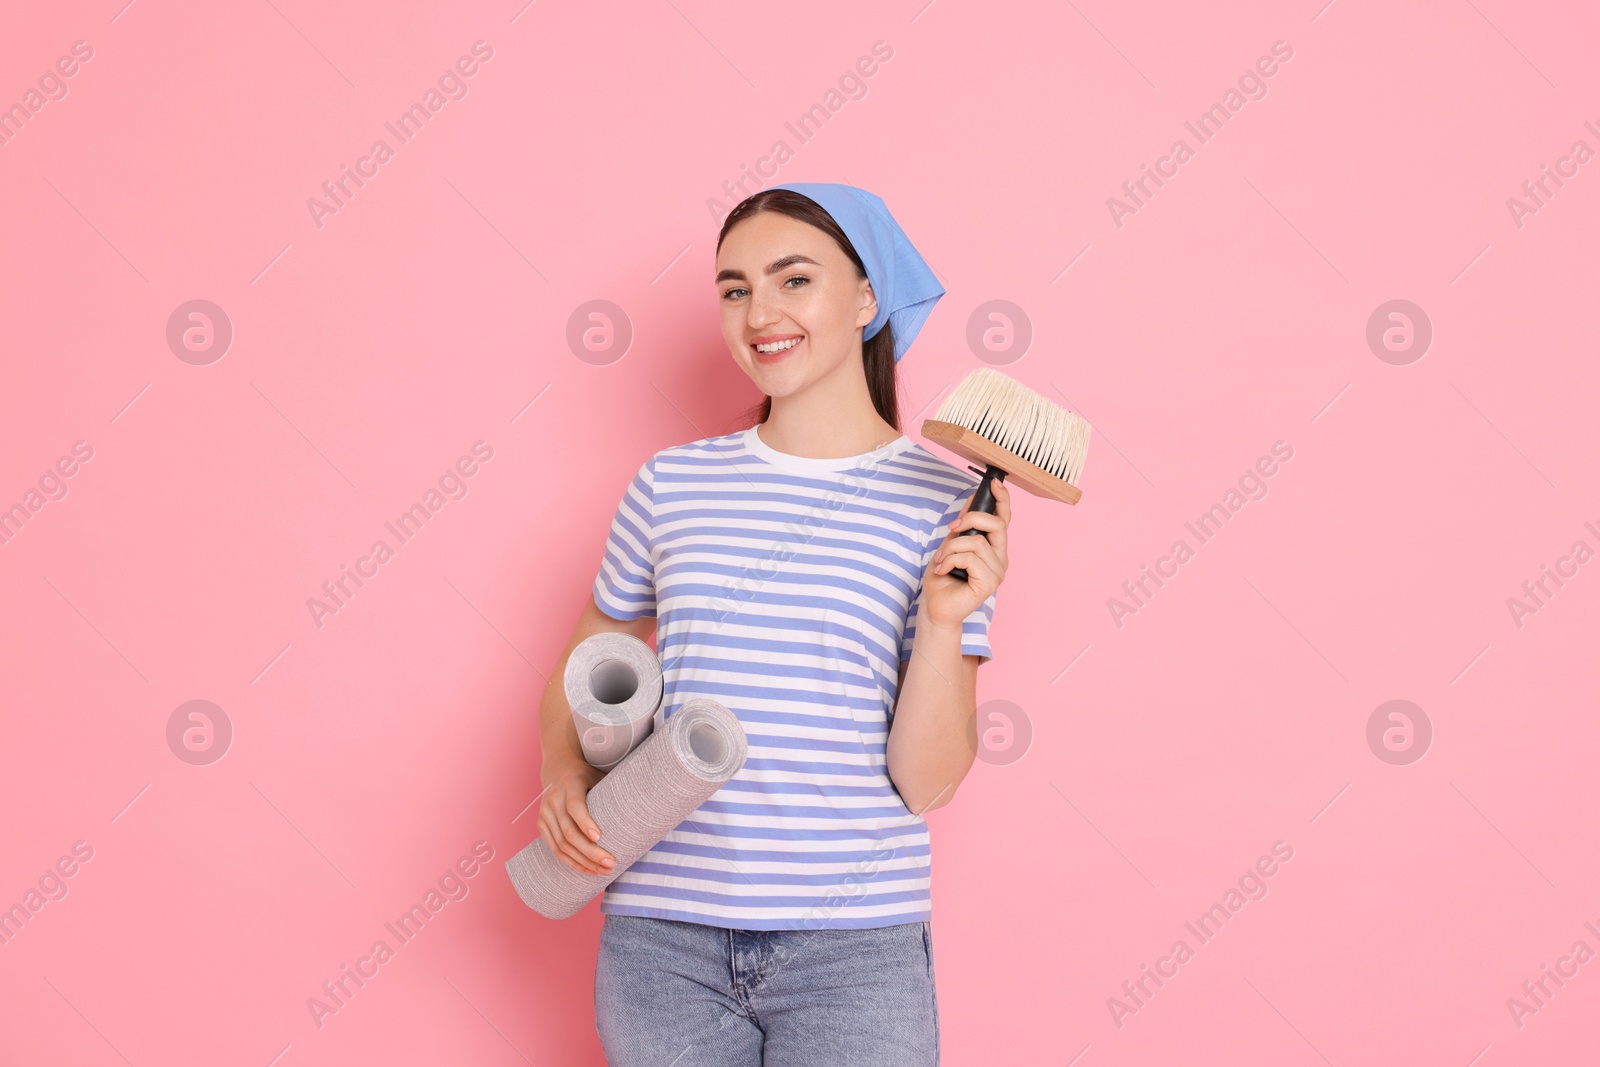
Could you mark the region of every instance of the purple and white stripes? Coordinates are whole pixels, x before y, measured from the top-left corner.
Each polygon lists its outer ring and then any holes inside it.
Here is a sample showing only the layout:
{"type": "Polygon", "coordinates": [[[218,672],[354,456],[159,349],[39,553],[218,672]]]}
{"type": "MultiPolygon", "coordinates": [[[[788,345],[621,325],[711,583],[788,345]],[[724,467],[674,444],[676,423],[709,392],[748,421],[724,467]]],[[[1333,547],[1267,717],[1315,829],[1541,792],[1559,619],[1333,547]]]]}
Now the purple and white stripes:
{"type": "MultiPolygon", "coordinates": [[[[744,929],[861,928],[930,919],[929,836],[925,820],[907,810],[886,773],[886,746],[900,662],[910,658],[922,573],[978,480],[903,436],[871,453],[837,459],[794,457],[770,448],[753,428],[661,450],[642,465],[617,506],[592,594],[602,612],[624,621],[654,614],[665,688],[657,726],[687,700],[706,696],[727,706],[746,728],[750,754],[739,773],[606,889],[601,913],[677,919],[744,929]]],[[[988,658],[994,595],[963,622],[962,652],[988,658]]]]}

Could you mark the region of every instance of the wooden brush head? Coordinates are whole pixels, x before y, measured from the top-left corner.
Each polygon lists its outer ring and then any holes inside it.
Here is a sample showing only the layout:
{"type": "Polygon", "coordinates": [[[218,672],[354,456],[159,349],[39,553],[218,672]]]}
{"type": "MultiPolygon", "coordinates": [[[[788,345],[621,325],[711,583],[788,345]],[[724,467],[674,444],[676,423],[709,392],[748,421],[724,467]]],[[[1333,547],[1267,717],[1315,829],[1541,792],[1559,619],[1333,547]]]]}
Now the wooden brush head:
{"type": "Polygon", "coordinates": [[[1086,419],[989,366],[969,372],[950,394],[933,417],[923,423],[922,433],[972,462],[1004,470],[1008,480],[1035,495],[1075,505],[1082,493],[1071,481],[1081,477],[1092,430],[1086,419]]]}
{"type": "Polygon", "coordinates": [[[977,465],[992,464],[1006,472],[1005,484],[1019,487],[1037,496],[1076,505],[1082,494],[1080,489],[967,428],[955,423],[927,418],[921,427],[923,435],[977,465]]]}

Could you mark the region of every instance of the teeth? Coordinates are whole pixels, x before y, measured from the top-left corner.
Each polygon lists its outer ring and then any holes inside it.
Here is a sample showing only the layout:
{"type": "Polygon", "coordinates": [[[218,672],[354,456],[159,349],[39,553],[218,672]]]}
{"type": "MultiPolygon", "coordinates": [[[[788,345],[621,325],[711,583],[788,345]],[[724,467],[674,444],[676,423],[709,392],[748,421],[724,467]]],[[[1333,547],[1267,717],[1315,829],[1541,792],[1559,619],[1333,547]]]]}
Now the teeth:
{"type": "Polygon", "coordinates": [[[755,346],[756,350],[764,354],[769,354],[788,349],[798,344],[801,339],[791,339],[786,341],[765,345],[759,344],[755,346]]]}

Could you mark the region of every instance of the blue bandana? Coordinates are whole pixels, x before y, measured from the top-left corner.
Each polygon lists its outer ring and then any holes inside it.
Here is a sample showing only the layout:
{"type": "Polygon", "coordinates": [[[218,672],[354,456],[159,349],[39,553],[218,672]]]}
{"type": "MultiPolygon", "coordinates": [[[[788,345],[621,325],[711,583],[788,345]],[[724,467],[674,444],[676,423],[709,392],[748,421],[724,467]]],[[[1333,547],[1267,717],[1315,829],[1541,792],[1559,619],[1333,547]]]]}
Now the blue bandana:
{"type": "Polygon", "coordinates": [[[863,330],[864,342],[877,334],[886,322],[892,323],[895,346],[894,359],[897,364],[919,332],[933,307],[946,291],[878,196],[850,185],[835,183],[784,183],[773,187],[787,189],[812,199],[837,222],[861,258],[877,302],[877,314],[863,330]]]}

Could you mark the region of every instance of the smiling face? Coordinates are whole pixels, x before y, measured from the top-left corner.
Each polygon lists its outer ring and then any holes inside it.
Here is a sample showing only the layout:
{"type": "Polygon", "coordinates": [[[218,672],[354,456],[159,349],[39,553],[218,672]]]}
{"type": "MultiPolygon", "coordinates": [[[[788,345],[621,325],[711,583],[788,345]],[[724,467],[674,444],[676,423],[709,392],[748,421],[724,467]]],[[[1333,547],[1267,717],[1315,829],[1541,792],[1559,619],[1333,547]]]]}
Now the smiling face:
{"type": "Polygon", "coordinates": [[[716,256],[717,288],[723,333],[733,358],[762,392],[775,398],[791,395],[820,380],[841,373],[861,373],[861,329],[870,322],[878,310],[869,284],[836,242],[819,228],[770,210],[740,221],[728,232],[716,256]]]}

